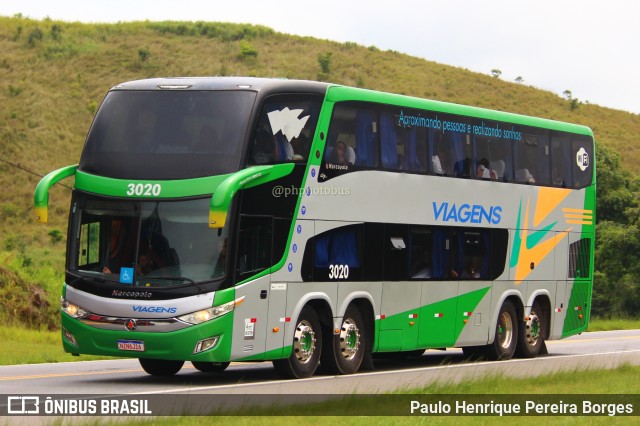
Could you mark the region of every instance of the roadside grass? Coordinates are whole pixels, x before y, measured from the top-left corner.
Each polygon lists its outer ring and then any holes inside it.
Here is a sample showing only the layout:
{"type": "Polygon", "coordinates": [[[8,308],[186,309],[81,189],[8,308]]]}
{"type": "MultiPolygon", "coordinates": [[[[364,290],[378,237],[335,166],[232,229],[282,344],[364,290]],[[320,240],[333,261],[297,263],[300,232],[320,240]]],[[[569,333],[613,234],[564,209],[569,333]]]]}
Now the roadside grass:
{"type": "MultiPolygon", "coordinates": [[[[361,397],[354,395],[347,395],[340,399],[325,402],[292,406],[282,406],[259,409],[244,409],[233,416],[214,416],[217,425],[244,425],[255,424],[256,416],[260,416],[260,423],[266,425],[277,425],[292,421],[304,424],[331,425],[337,422],[344,425],[366,425],[456,424],[463,419],[455,416],[411,415],[409,405],[411,399],[423,400],[430,395],[439,396],[450,401],[464,400],[465,395],[487,395],[487,404],[494,398],[499,402],[499,396],[512,395],[526,395],[524,400],[534,399],[536,395],[544,396],[557,395],[559,401],[578,403],[584,400],[598,403],[597,395],[627,395],[640,393],[640,384],[636,378],[640,375],[640,366],[624,365],[612,370],[577,370],[524,379],[491,376],[456,384],[436,383],[420,388],[402,390],[394,393],[412,395],[406,399],[361,397]],[[325,413],[348,412],[352,404],[367,407],[375,406],[377,412],[407,413],[399,416],[326,416],[325,413]],[[299,413],[304,412],[305,416],[283,416],[282,412],[299,413]],[[454,395],[453,399],[447,399],[449,395],[454,395]]],[[[502,424],[539,425],[541,421],[559,424],[610,424],[612,420],[608,415],[585,417],[568,414],[560,416],[519,416],[515,417],[481,416],[467,416],[474,424],[491,425],[498,421],[502,424]]],[[[211,423],[211,416],[185,416],[181,417],[162,417],[146,420],[140,418],[116,424],[135,425],[202,425],[211,423]]],[[[637,424],[637,417],[615,417],[615,424],[637,424]]]]}
{"type": "Polygon", "coordinates": [[[591,318],[589,324],[587,331],[591,332],[600,331],[625,330],[636,329],[640,329],[640,319],[628,319],[624,318],[618,319],[613,319],[591,318]]]}
{"type": "Polygon", "coordinates": [[[111,357],[101,357],[88,355],[84,355],[80,357],[75,357],[63,351],[61,340],[60,331],[38,330],[30,329],[19,326],[11,326],[3,325],[0,329],[0,338],[3,348],[10,348],[10,350],[4,350],[0,351],[0,365],[10,365],[65,362],[76,361],[83,361],[103,359],[114,359],[111,357]]]}
{"type": "MultiPolygon", "coordinates": [[[[76,358],[63,351],[61,342],[60,331],[55,331],[31,329],[20,325],[4,325],[0,326],[0,339],[5,347],[13,348],[11,351],[0,351],[0,365],[9,365],[39,363],[65,362],[82,361],[102,359],[114,359],[111,357],[104,357],[84,355],[76,358]]],[[[595,318],[590,321],[588,331],[604,331],[634,329],[640,329],[640,319],[603,319],[595,318]]]]}

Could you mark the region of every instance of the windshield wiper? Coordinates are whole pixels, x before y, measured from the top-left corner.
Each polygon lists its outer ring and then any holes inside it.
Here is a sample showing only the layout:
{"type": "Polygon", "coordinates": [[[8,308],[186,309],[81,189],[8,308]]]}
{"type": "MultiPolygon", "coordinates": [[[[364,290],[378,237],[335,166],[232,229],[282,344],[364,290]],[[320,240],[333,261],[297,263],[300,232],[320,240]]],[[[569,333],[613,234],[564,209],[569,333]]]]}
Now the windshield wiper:
{"type": "Polygon", "coordinates": [[[198,288],[200,293],[204,293],[207,291],[202,287],[194,280],[190,278],[177,276],[168,276],[170,277],[164,276],[160,277],[154,276],[148,276],[144,278],[146,278],[150,280],[156,280],[175,281],[179,281],[177,280],[189,282],[198,288]]]}

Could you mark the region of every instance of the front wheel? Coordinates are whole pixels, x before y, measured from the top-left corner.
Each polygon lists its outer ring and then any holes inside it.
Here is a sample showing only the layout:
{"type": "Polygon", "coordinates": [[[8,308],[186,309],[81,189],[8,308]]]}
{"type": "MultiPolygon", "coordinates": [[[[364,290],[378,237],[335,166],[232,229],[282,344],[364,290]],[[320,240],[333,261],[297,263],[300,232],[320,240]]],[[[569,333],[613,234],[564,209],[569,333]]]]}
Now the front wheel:
{"type": "Polygon", "coordinates": [[[352,374],[358,371],[362,363],[366,348],[366,327],[362,314],[359,309],[354,306],[349,306],[345,313],[339,334],[335,335],[331,334],[331,342],[326,344],[322,355],[321,362],[324,369],[331,374],[352,374]]]}
{"type": "Polygon", "coordinates": [[[518,337],[518,322],[515,307],[511,301],[506,300],[501,307],[496,326],[494,342],[486,347],[485,355],[491,360],[507,360],[513,357],[517,345],[518,337]]]}
{"type": "Polygon", "coordinates": [[[170,376],[174,375],[179,372],[183,365],[185,361],[164,360],[152,359],[140,358],[139,361],[144,371],[151,375],[163,377],[170,376]]]}
{"type": "Polygon", "coordinates": [[[320,322],[316,313],[311,307],[305,306],[302,310],[297,321],[292,344],[292,353],[287,359],[274,360],[273,364],[277,372],[284,378],[290,379],[311,377],[317,369],[322,348],[322,336],[320,322]]]}

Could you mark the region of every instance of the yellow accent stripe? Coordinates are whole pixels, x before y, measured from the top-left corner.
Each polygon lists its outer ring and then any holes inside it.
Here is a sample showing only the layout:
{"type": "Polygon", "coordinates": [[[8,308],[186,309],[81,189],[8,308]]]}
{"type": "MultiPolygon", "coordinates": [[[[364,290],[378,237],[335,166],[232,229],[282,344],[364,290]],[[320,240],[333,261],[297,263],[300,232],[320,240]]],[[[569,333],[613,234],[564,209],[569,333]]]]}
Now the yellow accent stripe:
{"type": "Polygon", "coordinates": [[[589,220],[593,219],[593,216],[592,215],[584,214],[565,214],[564,216],[565,218],[582,219],[589,220]]]}
{"type": "Polygon", "coordinates": [[[587,221],[571,220],[567,220],[566,223],[571,224],[589,225],[591,225],[594,223],[591,221],[587,221]]]}
{"type": "Polygon", "coordinates": [[[571,192],[571,190],[554,188],[540,187],[538,191],[538,196],[533,221],[534,227],[538,227],[559,205],[571,192]]]}
{"type": "Polygon", "coordinates": [[[566,213],[574,213],[593,214],[593,210],[576,209],[572,208],[563,208],[562,211],[566,213]]]}

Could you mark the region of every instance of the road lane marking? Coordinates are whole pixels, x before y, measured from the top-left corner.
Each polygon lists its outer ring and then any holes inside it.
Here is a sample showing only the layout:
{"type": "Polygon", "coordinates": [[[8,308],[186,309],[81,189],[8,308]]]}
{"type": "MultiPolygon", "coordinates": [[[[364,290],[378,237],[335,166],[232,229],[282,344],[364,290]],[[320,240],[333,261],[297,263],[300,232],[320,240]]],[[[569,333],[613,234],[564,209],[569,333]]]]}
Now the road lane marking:
{"type": "MultiPolygon", "coordinates": [[[[142,372],[144,371],[141,367],[136,369],[120,370],[96,371],[81,372],[69,373],[54,373],[48,374],[30,375],[16,376],[0,377],[0,381],[20,380],[39,379],[53,378],[68,377],[80,376],[93,375],[102,375],[116,373],[123,373],[142,372]]],[[[194,369],[194,367],[190,366],[185,366],[181,369],[194,369]]]]}
{"type": "Polygon", "coordinates": [[[548,344],[559,344],[576,343],[604,341],[622,340],[629,339],[640,339],[640,336],[619,336],[621,337],[607,338],[578,338],[569,340],[569,339],[554,340],[550,340],[544,341],[548,344]]]}

